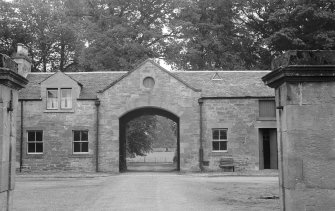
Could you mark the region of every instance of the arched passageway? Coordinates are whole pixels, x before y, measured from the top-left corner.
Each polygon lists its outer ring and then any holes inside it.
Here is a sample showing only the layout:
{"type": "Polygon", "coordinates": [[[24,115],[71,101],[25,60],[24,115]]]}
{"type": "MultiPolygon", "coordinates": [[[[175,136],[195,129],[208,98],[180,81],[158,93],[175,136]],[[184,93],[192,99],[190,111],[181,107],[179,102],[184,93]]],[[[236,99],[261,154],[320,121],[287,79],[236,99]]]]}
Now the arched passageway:
{"type": "MultiPolygon", "coordinates": [[[[176,145],[175,156],[174,160],[175,164],[175,168],[170,170],[180,170],[180,136],[179,132],[180,130],[179,121],[179,117],[172,113],[166,110],[154,107],[144,107],[142,108],[136,109],[129,112],[125,114],[121,117],[119,119],[119,138],[119,170],[120,172],[124,172],[128,170],[127,157],[127,124],[131,121],[135,119],[143,116],[154,115],[164,117],[169,119],[176,123],[177,127],[176,136],[176,145]]],[[[153,168],[150,170],[154,170],[153,168]]]]}

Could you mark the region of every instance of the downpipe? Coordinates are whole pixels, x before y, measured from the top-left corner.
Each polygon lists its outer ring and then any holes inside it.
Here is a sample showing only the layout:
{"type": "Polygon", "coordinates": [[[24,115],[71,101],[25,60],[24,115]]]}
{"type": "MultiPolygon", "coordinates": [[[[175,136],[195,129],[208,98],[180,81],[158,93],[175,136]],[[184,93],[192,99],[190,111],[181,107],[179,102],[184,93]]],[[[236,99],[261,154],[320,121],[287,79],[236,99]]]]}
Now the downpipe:
{"type": "Polygon", "coordinates": [[[199,98],[201,99],[198,99],[199,107],[199,111],[200,115],[199,120],[199,127],[200,131],[199,136],[199,165],[200,171],[204,171],[203,162],[203,155],[204,157],[203,148],[203,117],[203,99],[199,98]]]}
{"type": "Polygon", "coordinates": [[[100,101],[98,98],[95,102],[96,110],[96,172],[99,172],[99,122],[100,118],[99,113],[100,101]]]}

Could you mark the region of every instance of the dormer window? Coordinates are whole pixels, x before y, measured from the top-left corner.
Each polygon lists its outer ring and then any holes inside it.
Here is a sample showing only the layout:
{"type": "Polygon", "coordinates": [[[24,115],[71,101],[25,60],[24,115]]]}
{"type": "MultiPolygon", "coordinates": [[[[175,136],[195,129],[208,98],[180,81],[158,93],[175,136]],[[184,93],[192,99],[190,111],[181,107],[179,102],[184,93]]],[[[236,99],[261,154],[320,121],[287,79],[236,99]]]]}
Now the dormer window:
{"type": "Polygon", "coordinates": [[[61,90],[61,109],[71,109],[72,107],[72,95],[71,91],[73,91],[69,88],[64,88],[62,89],[61,90]]]}
{"type": "Polygon", "coordinates": [[[70,88],[48,88],[47,91],[47,108],[48,110],[67,109],[72,109],[72,89],[70,88]]]}
{"type": "Polygon", "coordinates": [[[50,88],[48,89],[47,90],[47,109],[58,109],[58,89],[50,88]]]}

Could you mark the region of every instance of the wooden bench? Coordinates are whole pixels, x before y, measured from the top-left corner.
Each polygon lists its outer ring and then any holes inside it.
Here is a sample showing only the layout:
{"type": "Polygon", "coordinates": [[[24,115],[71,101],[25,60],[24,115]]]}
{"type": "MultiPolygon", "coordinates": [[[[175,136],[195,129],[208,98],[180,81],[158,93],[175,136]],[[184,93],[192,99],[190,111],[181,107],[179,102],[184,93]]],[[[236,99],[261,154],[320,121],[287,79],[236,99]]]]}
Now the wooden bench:
{"type": "Polygon", "coordinates": [[[227,167],[232,168],[233,172],[235,171],[235,167],[233,158],[222,158],[219,163],[219,167],[223,169],[227,167]]]}

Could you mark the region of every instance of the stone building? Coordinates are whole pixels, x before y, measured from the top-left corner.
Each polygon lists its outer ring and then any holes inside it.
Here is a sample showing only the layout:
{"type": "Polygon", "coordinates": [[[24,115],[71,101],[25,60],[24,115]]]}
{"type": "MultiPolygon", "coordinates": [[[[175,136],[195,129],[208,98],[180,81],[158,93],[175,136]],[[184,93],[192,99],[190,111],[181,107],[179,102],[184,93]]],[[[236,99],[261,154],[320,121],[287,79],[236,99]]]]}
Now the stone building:
{"type": "Polygon", "coordinates": [[[15,62],[6,55],[0,53],[0,210],[11,210],[13,203],[13,194],[15,183],[15,153],[16,131],[16,119],[18,103],[18,91],[25,86],[28,82],[25,78],[20,75],[18,71],[18,63],[22,60],[18,56],[19,54],[14,58],[15,62]]]}
{"type": "Polygon", "coordinates": [[[131,72],[80,72],[32,73],[28,70],[24,71],[29,83],[19,94],[19,101],[17,147],[17,161],[20,168],[31,170],[66,170],[91,172],[95,171],[114,172],[126,170],[125,124],[132,119],[145,114],[160,115],[169,118],[178,124],[177,147],[177,170],[185,171],[212,170],[228,170],[232,168],[236,171],[246,170],[277,169],[277,150],[274,91],[264,85],[261,78],[270,71],[167,71],[152,60],[146,60],[131,72]]]}

